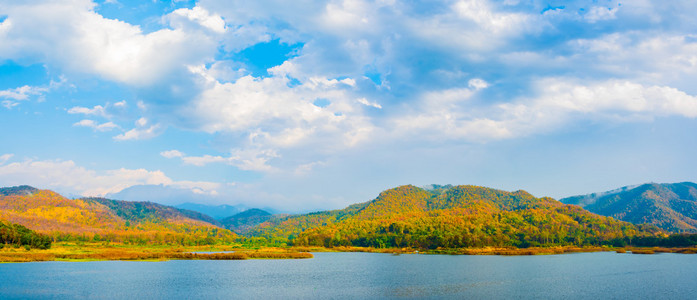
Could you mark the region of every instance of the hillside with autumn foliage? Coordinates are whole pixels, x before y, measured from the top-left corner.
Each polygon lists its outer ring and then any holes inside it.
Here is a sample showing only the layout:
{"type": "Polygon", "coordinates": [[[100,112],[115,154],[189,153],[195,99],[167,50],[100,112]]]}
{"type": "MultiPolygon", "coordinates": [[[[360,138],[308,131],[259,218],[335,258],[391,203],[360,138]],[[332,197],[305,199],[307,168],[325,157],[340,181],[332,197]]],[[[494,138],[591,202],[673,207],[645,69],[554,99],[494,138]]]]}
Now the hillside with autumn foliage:
{"type": "Polygon", "coordinates": [[[697,184],[690,182],[682,182],[680,183],[649,183],[636,186],[629,186],[606,192],[564,198],[559,201],[564,203],[577,205],[591,212],[636,224],[649,223],[671,232],[682,232],[697,233],[697,184]]]}
{"type": "Polygon", "coordinates": [[[378,247],[446,248],[495,246],[500,247],[528,247],[532,246],[626,244],[634,238],[654,236],[660,232],[657,227],[635,225],[591,213],[577,206],[563,204],[551,198],[537,198],[524,191],[509,192],[477,186],[438,186],[428,190],[409,185],[384,191],[375,200],[350,206],[345,209],[272,219],[252,229],[251,234],[274,242],[286,241],[295,245],[322,246],[355,246],[378,247]]]}
{"type": "Polygon", "coordinates": [[[49,190],[41,190],[27,186],[0,188],[0,220],[22,225],[39,233],[46,234],[56,240],[108,241],[134,243],[202,244],[208,244],[223,240],[231,241],[237,236],[231,231],[218,227],[216,221],[205,215],[196,212],[184,210],[149,202],[134,202],[113,200],[100,198],[69,199],[49,190]]]}

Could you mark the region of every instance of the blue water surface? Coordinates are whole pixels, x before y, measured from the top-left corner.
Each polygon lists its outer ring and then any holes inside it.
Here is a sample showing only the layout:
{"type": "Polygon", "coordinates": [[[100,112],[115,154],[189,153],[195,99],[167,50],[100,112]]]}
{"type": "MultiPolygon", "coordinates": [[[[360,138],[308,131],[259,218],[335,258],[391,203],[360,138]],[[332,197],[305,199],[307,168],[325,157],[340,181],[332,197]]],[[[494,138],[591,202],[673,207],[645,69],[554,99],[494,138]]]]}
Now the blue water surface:
{"type": "Polygon", "coordinates": [[[314,259],[286,260],[190,261],[136,262],[112,261],[90,262],[45,262],[0,264],[0,299],[48,298],[131,299],[381,299],[389,298],[490,299],[697,299],[697,255],[670,254],[638,255],[605,252],[533,256],[490,256],[396,255],[369,253],[315,253],[314,259]]]}

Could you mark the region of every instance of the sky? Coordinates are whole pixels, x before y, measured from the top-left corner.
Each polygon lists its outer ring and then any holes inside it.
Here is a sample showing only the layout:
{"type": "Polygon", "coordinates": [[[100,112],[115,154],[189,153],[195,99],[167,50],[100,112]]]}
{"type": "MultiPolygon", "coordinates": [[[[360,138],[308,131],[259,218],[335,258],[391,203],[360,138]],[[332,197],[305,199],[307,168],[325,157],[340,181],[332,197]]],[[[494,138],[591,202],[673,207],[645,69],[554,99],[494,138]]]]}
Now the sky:
{"type": "Polygon", "coordinates": [[[0,186],[30,185],[72,197],[95,196],[173,204],[190,202],[268,207],[285,212],[336,209],[375,198],[381,191],[401,185],[472,184],[510,191],[525,190],[538,197],[562,198],[648,182],[697,181],[697,17],[697,1],[619,1],[461,0],[450,1],[346,0],[342,1],[118,0],[0,0],[0,186]]]}

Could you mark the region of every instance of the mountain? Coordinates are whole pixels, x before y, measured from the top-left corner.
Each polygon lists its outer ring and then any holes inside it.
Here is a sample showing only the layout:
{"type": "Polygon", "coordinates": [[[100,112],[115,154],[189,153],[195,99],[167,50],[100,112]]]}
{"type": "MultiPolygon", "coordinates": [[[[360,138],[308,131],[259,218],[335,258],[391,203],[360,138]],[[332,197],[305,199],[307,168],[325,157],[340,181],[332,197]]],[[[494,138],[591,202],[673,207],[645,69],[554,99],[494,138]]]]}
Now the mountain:
{"type": "Polygon", "coordinates": [[[636,224],[649,223],[671,232],[697,232],[697,184],[690,182],[681,183],[667,183],[663,184],[649,183],[637,186],[620,188],[616,190],[600,193],[570,197],[559,200],[564,203],[577,205],[595,213],[636,224]]]}
{"type": "Polygon", "coordinates": [[[192,210],[182,209],[150,202],[114,200],[102,198],[85,198],[79,199],[88,202],[95,202],[106,206],[119,216],[125,220],[139,222],[147,221],[153,218],[159,218],[180,220],[189,219],[200,221],[221,227],[221,223],[209,216],[192,210]]]}
{"type": "Polygon", "coordinates": [[[225,228],[232,230],[238,233],[245,234],[252,228],[272,218],[272,214],[266,211],[259,209],[253,208],[223,219],[220,221],[225,228]]]}
{"type": "Polygon", "coordinates": [[[185,209],[202,213],[212,217],[217,220],[221,220],[225,218],[229,217],[244,211],[247,208],[243,205],[220,205],[214,206],[195,203],[188,202],[174,206],[181,209],[185,209]]]}
{"type": "Polygon", "coordinates": [[[577,206],[563,204],[551,198],[537,198],[524,191],[509,192],[477,186],[433,186],[429,190],[408,185],[384,191],[374,200],[364,203],[352,205],[344,209],[270,219],[249,231],[249,235],[263,237],[272,242],[281,243],[285,241],[297,245],[333,246],[342,245],[382,247],[410,247],[414,248],[508,246],[520,247],[562,245],[592,245],[607,244],[637,236],[652,236],[658,228],[641,228],[635,225],[590,213],[577,206]]]}
{"type": "Polygon", "coordinates": [[[9,187],[0,188],[0,196],[23,196],[30,195],[38,191],[39,190],[35,188],[30,186],[24,185],[21,186],[9,187]]]}
{"type": "Polygon", "coordinates": [[[55,240],[66,239],[92,239],[96,240],[107,239],[111,241],[167,243],[210,243],[212,238],[222,238],[231,239],[235,237],[234,233],[216,226],[217,222],[211,218],[196,212],[184,210],[149,202],[135,202],[112,200],[101,198],[68,199],[50,190],[41,190],[27,186],[0,188],[0,219],[24,226],[37,232],[51,235],[55,240]]]}
{"type": "Polygon", "coordinates": [[[191,189],[160,185],[134,185],[118,192],[105,195],[106,198],[113,199],[118,199],[130,201],[144,201],[153,202],[166,205],[174,206],[183,203],[203,203],[219,201],[221,200],[216,196],[203,193],[197,193],[191,189]]]}

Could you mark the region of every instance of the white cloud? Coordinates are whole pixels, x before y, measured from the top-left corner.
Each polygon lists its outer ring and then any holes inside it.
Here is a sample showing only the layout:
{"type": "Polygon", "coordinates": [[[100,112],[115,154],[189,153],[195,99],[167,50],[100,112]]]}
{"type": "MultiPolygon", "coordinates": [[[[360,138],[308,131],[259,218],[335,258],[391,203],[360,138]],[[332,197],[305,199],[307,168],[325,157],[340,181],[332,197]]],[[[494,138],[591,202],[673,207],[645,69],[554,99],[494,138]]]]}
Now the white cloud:
{"type": "Polygon", "coordinates": [[[173,27],[178,28],[186,27],[185,20],[196,24],[202,27],[217,33],[224,33],[226,29],[225,21],[217,14],[212,14],[205,9],[198,6],[193,7],[195,8],[189,9],[184,8],[175,10],[168,16],[170,23],[173,27]]]}
{"type": "Polygon", "coordinates": [[[697,97],[689,95],[677,89],[666,86],[646,86],[624,80],[612,80],[586,85],[582,85],[566,79],[545,79],[537,83],[538,88],[542,91],[540,97],[533,103],[540,108],[550,108],[564,112],[575,112],[601,115],[599,116],[622,114],[630,115],[637,114],[651,117],[675,115],[692,118],[697,117],[697,97]]]}
{"type": "Polygon", "coordinates": [[[135,122],[136,126],[141,127],[147,126],[148,122],[147,118],[141,117],[135,122]]]}
{"type": "Polygon", "coordinates": [[[162,157],[169,158],[183,157],[184,155],[183,153],[177,150],[167,150],[169,151],[164,151],[160,153],[162,157]]]}
{"type": "Polygon", "coordinates": [[[583,17],[590,23],[595,23],[601,21],[611,20],[616,18],[616,14],[620,7],[615,8],[611,8],[599,6],[593,6],[583,17]]]}
{"type": "Polygon", "coordinates": [[[485,81],[481,79],[477,78],[475,78],[468,81],[468,87],[476,91],[477,90],[485,89],[485,88],[489,87],[489,84],[485,81]]]}
{"type": "Polygon", "coordinates": [[[26,100],[32,95],[39,95],[48,90],[46,88],[36,87],[26,85],[18,88],[4,90],[0,91],[0,97],[9,99],[18,100],[26,100]]]}
{"type": "Polygon", "coordinates": [[[482,142],[501,139],[518,138],[534,134],[551,132],[580,120],[630,122],[648,120],[658,117],[677,116],[697,118],[697,97],[668,86],[647,86],[624,80],[611,80],[600,82],[582,83],[579,79],[565,78],[546,78],[535,82],[536,96],[529,98],[519,98],[509,103],[503,103],[490,106],[476,106],[468,101],[475,95],[474,91],[466,89],[451,89],[436,93],[428,93],[422,96],[421,104],[413,112],[392,118],[395,135],[402,137],[420,136],[435,140],[454,139],[482,142]]]}
{"type": "MultiPolygon", "coordinates": [[[[139,26],[135,26],[119,20],[105,18],[94,11],[95,4],[88,0],[75,0],[73,1],[44,1],[3,3],[3,10],[7,17],[0,32],[0,57],[37,63],[45,63],[59,67],[63,70],[98,75],[104,78],[137,86],[145,86],[169,76],[175,72],[186,72],[185,65],[211,61],[217,50],[217,41],[199,31],[188,31],[187,28],[163,29],[149,33],[144,33],[139,26]]],[[[204,17],[200,10],[193,9],[189,15],[193,19],[204,17]]],[[[214,26],[207,18],[203,26],[214,26]]]]}
{"type": "Polygon", "coordinates": [[[375,102],[371,102],[365,98],[361,98],[357,99],[358,102],[364,105],[377,108],[380,109],[382,109],[382,106],[379,104],[375,102]]]}
{"type": "Polygon", "coordinates": [[[575,54],[571,61],[561,62],[567,64],[572,63],[577,64],[584,68],[592,67],[604,72],[608,72],[618,77],[633,78],[654,84],[665,84],[674,85],[679,84],[681,89],[691,89],[692,93],[696,91],[692,78],[697,75],[697,43],[693,42],[694,36],[683,34],[668,34],[661,32],[631,32],[627,33],[612,33],[601,36],[595,39],[578,39],[569,42],[569,46],[573,49],[575,54]]]}
{"type": "Polygon", "coordinates": [[[136,127],[124,133],[114,136],[114,140],[120,141],[131,140],[137,140],[150,139],[160,135],[164,130],[163,126],[159,123],[148,126],[149,122],[147,118],[142,117],[135,121],[136,127]]]}
{"type": "Polygon", "coordinates": [[[267,164],[271,159],[279,157],[279,156],[274,150],[266,149],[233,149],[229,157],[207,155],[199,156],[187,156],[183,153],[177,150],[172,150],[161,152],[161,156],[168,158],[180,158],[184,164],[199,166],[204,166],[213,163],[222,163],[234,166],[242,170],[257,171],[263,171],[268,172],[276,169],[267,164]]]}
{"type": "Polygon", "coordinates": [[[97,116],[106,117],[108,116],[106,112],[104,107],[100,105],[97,105],[92,108],[82,107],[76,106],[69,109],[68,112],[70,114],[78,114],[93,115],[97,116]]]}
{"type": "Polygon", "coordinates": [[[322,78],[314,78],[298,86],[290,87],[287,79],[280,70],[276,69],[273,77],[260,79],[249,76],[243,77],[232,83],[213,82],[199,97],[195,102],[193,111],[186,111],[199,122],[199,128],[207,132],[230,132],[245,133],[248,137],[247,145],[249,149],[286,147],[294,147],[315,142],[318,137],[339,137],[350,132],[354,137],[350,139],[332,141],[325,146],[351,145],[362,138],[373,126],[364,115],[361,106],[352,96],[351,85],[354,81],[322,78]],[[331,104],[323,108],[317,107],[312,103],[317,99],[327,99],[331,104]]]}
{"type": "Polygon", "coordinates": [[[0,165],[4,164],[5,163],[15,155],[13,154],[2,154],[4,155],[0,155],[0,165]]]}
{"type": "Polygon", "coordinates": [[[150,139],[160,135],[163,130],[164,130],[160,124],[155,124],[148,127],[137,127],[130,130],[122,134],[115,136],[114,135],[114,139],[118,141],[133,140],[137,140],[150,139]]]}
{"type": "Polygon", "coordinates": [[[520,13],[511,13],[497,12],[492,8],[487,0],[462,0],[455,3],[452,7],[458,16],[473,21],[481,28],[492,33],[496,34],[513,32],[517,32],[522,29],[528,20],[528,16],[520,13]]]}
{"type": "Polygon", "coordinates": [[[49,89],[45,87],[39,87],[24,85],[24,86],[11,89],[0,90],[0,99],[6,99],[2,101],[2,105],[9,109],[15,106],[19,105],[19,101],[24,101],[28,100],[32,96],[40,96],[47,92],[49,89]]]}
{"type": "Polygon", "coordinates": [[[119,127],[119,126],[112,122],[107,122],[100,124],[92,120],[86,119],[84,119],[80,121],[73,124],[73,126],[86,127],[88,127],[101,132],[109,131],[119,127]]]}
{"type": "Polygon", "coordinates": [[[109,193],[115,193],[134,185],[163,185],[202,191],[209,193],[213,192],[220,185],[217,183],[207,182],[175,181],[168,177],[162,171],[150,171],[143,169],[127,169],[123,168],[103,171],[90,170],[77,165],[73,161],[51,160],[40,161],[32,160],[0,165],[0,181],[5,185],[21,185],[26,184],[41,188],[59,189],[66,192],[77,193],[83,196],[103,196],[109,193]]]}
{"type": "Polygon", "coordinates": [[[7,109],[12,109],[14,107],[19,105],[19,103],[14,101],[8,100],[3,100],[0,104],[6,108],[7,109]]]}

